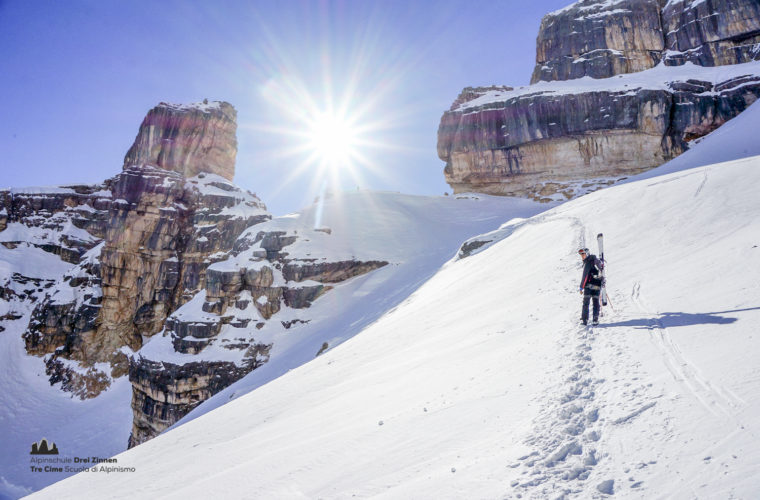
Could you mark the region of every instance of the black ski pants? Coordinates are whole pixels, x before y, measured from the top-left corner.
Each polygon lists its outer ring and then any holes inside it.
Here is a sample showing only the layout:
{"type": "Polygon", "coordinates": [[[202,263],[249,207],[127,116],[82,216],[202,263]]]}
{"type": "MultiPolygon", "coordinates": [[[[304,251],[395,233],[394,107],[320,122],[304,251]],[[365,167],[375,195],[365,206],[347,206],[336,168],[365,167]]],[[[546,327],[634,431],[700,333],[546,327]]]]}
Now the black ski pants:
{"type": "Polygon", "coordinates": [[[588,323],[589,311],[589,307],[591,301],[593,304],[593,321],[597,321],[599,316],[600,310],[600,291],[598,290],[593,291],[585,288],[584,293],[582,308],[582,314],[581,318],[584,323],[588,323]]]}

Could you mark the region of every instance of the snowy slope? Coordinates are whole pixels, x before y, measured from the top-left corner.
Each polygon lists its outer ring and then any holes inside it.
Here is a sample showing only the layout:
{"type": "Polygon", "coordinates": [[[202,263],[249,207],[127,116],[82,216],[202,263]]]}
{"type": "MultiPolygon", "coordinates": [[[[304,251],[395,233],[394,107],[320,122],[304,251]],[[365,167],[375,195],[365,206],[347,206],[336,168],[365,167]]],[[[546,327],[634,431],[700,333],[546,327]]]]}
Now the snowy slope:
{"type": "Polygon", "coordinates": [[[0,245],[0,285],[14,291],[0,300],[0,324],[4,329],[0,334],[0,452],[0,498],[16,498],[70,475],[56,472],[34,474],[30,473],[30,446],[44,437],[56,443],[61,453],[74,453],[81,456],[109,456],[123,450],[129,435],[132,413],[130,408],[131,386],[125,376],[118,380],[98,398],[82,401],[50,385],[42,358],[27,355],[22,337],[35,303],[41,300],[63,274],[74,267],[57,256],[23,242],[13,249],[0,245]],[[19,274],[24,277],[14,279],[19,274]]]}
{"type": "Polygon", "coordinates": [[[752,498],[760,491],[760,375],[757,365],[760,342],[756,327],[760,318],[760,203],[755,186],[760,185],[760,156],[613,187],[578,199],[524,222],[502,241],[473,256],[450,262],[407,300],[351,340],[243,397],[117,457],[119,467],[135,467],[135,472],[80,474],[41,491],[35,498],[107,497],[111,498],[192,497],[317,498],[321,497],[448,498],[558,497],[565,492],[584,499],[612,492],[625,498],[752,498]],[[606,234],[610,291],[615,310],[607,310],[601,326],[589,331],[578,326],[580,263],[575,250],[591,243],[600,230],[606,234]]]}
{"type": "MultiPolygon", "coordinates": [[[[301,211],[254,226],[241,236],[240,241],[260,232],[279,232],[298,236],[296,242],[284,248],[292,262],[313,259],[326,262],[379,260],[389,262],[387,266],[337,284],[306,309],[283,308],[259,330],[253,332],[257,342],[273,345],[268,362],[243,379],[217,394],[189,414],[181,423],[214,409],[313,359],[325,342],[331,349],[352,337],[402,301],[438,271],[441,266],[454,255],[461,242],[469,236],[498,227],[503,220],[513,217],[527,217],[546,210],[547,206],[529,200],[470,194],[442,197],[418,196],[387,192],[357,191],[335,194],[301,211]],[[280,322],[299,320],[307,323],[285,328],[280,322]]],[[[238,361],[242,355],[213,344],[196,356],[173,352],[171,337],[155,336],[140,352],[145,357],[177,363],[185,363],[205,359],[238,361]]],[[[255,246],[209,268],[230,269],[252,265],[251,255],[261,249],[255,246]]],[[[174,315],[203,321],[202,296],[175,311],[174,315]]],[[[224,326],[220,335],[240,336],[236,329],[224,326]]],[[[281,272],[275,271],[276,279],[284,283],[281,272]]]]}
{"type": "MultiPolygon", "coordinates": [[[[338,284],[308,308],[295,311],[286,308],[273,318],[273,326],[254,331],[257,338],[274,341],[271,361],[255,372],[256,377],[239,382],[243,393],[312,359],[325,340],[332,347],[355,334],[405,298],[437,271],[456,251],[462,241],[476,234],[497,228],[504,219],[516,216],[526,217],[544,210],[546,206],[526,200],[476,195],[430,197],[361,191],[332,197],[322,207],[322,225],[331,227],[331,235],[313,230],[317,206],[254,227],[253,231],[272,230],[296,231],[312,240],[312,245],[295,244],[287,249],[295,257],[301,252],[314,252],[314,257],[382,259],[389,261],[389,265],[374,272],[338,284]],[[291,314],[311,322],[285,330],[278,320],[289,319],[291,314]]],[[[72,474],[64,472],[31,472],[29,451],[31,444],[45,437],[56,443],[63,457],[113,456],[126,448],[132,422],[131,387],[126,376],[116,380],[102,396],[84,402],[50,386],[42,359],[26,355],[22,336],[35,303],[46,295],[73,291],[70,287],[56,288],[56,280],[75,267],[54,255],[25,244],[10,250],[0,244],[0,285],[16,286],[19,293],[30,286],[12,283],[13,272],[44,281],[34,298],[23,301],[0,300],[0,324],[7,328],[0,332],[0,430],[0,499],[20,497],[72,474]],[[19,318],[12,321],[2,319],[9,311],[19,318]]],[[[204,358],[174,352],[170,338],[158,335],[151,339],[140,353],[171,362],[194,362],[204,358]]],[[[209,404],[210,408],[228,401],[234,389],[209,404]]],[[[206,354],[220,356],[221,350],[206,354]]]]}

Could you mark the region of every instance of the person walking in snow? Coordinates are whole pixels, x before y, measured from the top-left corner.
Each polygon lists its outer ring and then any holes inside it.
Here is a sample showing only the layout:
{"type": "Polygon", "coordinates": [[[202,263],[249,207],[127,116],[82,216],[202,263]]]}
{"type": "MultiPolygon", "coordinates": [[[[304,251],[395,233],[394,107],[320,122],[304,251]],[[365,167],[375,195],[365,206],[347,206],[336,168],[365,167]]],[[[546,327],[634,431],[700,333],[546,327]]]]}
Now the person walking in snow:
{"type": "Polygon", "coordinates": [[[582,313],[581,320],[584,325],[588,325],[589,309],[590,302],[593,302],[593,324],[597,325],[600,311],[600,294],[603,283],[601,276],[601,271],[604,266],[603,262],[594,255],[589,253],[588,248],[581,248],[578,252],[584,263],[583,273],[580,285],[580,292],[583,296],[582,313]]]}

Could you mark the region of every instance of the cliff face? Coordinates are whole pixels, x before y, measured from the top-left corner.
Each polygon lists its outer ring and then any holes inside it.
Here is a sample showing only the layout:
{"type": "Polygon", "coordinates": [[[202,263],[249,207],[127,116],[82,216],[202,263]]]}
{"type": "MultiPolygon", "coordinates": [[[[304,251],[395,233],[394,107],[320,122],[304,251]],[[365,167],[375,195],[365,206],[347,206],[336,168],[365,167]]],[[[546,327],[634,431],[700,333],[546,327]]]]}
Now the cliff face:
{"type": "Polygon", "coordinates": [[[662,18],[666,49],[665,60],[666,64],[679,65],[688,61],[703,66],[715,66],[742,63],[760,59],[760,3],[754,0],[709,0],[705,1],[685,0],[670,0],[662,9],[662,18]]]}
{"type": "MultiPolygon", "coordinates": [[[[573,196],[617,178],[655,167],[683,152],[688,146],[687,142],[710,132],[745,109],[760,96],[760,76],[739,74],[725,81],[694,80],[685,75],[675,80],[656,85],[631,78],[621,78],[607,89],[594,85],[578,85],[573,88],[545,85],[542,92],[532,92],[530,87],[509,93],[492,92],[444,114],[439,127],[438,155],[447,162],[444,176],[455,192],[475,191],[496,194],[530,197],[544,201],[573,196]],[[645,83],[652,88],[640,88],[645,83]]],[[[665,67],[649,70],[650,75],[677,76],[665,67]]]]}
{"type": "Polygon", "coordinates": [[[7,249],[29,253],[40,251],[59,257],[47,260],[47,265],[40,269],[19,270],[12,273],[11,280],[0,284],[0,300],[10,312],[1,316],[0,320],[21,321],[35,305],[48,301],[51,314],[33,315],[32,320],[38,331],[27,330],[23,337],[28,353],[45,357],[46,371],[52,383],[61,383],[62,389],[80,394],[99,391],[108,384],[100,374],[90,369],[90,376],[84,379],[50,354],[67,342],[67,337],[91,328],[99,309],[100,294],[98,290],[87,288],[92,272],[97,272],[97,256],[101,247],[100,242],[105,235],[111,202],[110,181],[100,185],[79,185],[55,187],[35,187],[0,191],[1,214],[3,223],[0,227],[0,243],[7,249]],[[68,285],[66,303],[49,300],[50,295],[56,291],[59,283],[64,280],[68,285]],[[78,264],[74,269],[64,273],[72,264],[78,264]],[[33,276],[46,276],[42,280],[33,276]]]}
{"type": "Polygon", "coordinates": [[[563,9],[546,15],[542,20],[537,40],[536,63],[531,82],[573,79],[588,76],[595,78],[605,78],[618,74],[640,71],[654,67],[661,60],[664,40],[660,16],[660,6],[658,0],[628,0],[616,1],[582,0],[563,9]]]}
{"type": "Polygon", "coordinates": [[[257,197],[234,186],[222,174],[231,177],[236,147],[234,110],[227,102],[207,105],[188,106],[160,105],[148,114],[126,159],[145,163],[125,165],[123,172],[108,181],[108,203],[89,224],[93,244],[103,243],[58,282],[46,299],[36,306],[25,339],[28,353],[44,356],[51,383],[62,382],[62,388],[73,392],[82,398],[93,397],[109,385],[110,379],[125,375],[129,369],[128,356],[140,349],[144,340],[162,329],[167,316],[199,291],[205,281],[205,269],[212,261],[211,255],[229,251],[237,236],[246,228],[271,218],[257,197]],[[111,370],[96,369],[94,365],[106,362],[111,370]],[[82,369],[78,370],[64,360],[76,361],[82,369]],[[198,173],[190,178],[185,173],[198,173]]]}
{"type": "Polygon", "coordinates": [[[513,89],[509,87],[466,88],[442,118],[438,132],[438,156],[447,163],[443,173],[455,193],[469,191],[529,197],[543,201],[569,198],[615,182],[619,178],[655,167],[687,150],[689,141],[707,134],[741,112],[760,95],[760,63],[734,64],[760,58],[760,13],[757,1],[739,1],[583,0],[543,17],[537,41],[537,63],[530,86],[513,89]],[[720,71],[711,68],[720,65],[731,65],[720,71]]]}
{"type": "Polygon", "coordinates": [[[606,78],[619,74],[641,71],[654,67],[662,60],[669,65],[681,65],[688,61],[701,66],[713,66],[735,64],[756,60],[760,57],[760,5],[754,0],[669,0],[583,0],[546,15],[542,20],[537,39],[536,63],[531,82],[575,79],[587,76],[594,78],[606,78]]]}
{"type": "Polygon", "coordinates": [[[98,243],[105,236],[111,200],[110,181],[97,185],[77,185],[54,187],[35,187],[0,190],[0,242],[7,246],[25,242],[59,256],[63,260],[70,263],[77,263],[82,255],[98,243]]]}
{"type": "Polygon", "coordinates": [[[131,361],[130,377],[133,387],[132,405],[134,417],[129,446],[134,446],[150,439],[177,421],[202,402],[225,387],[268,361],[273,344],[272,338],[282,332],[310,322],[309,307],[335,284],[387,265],[384,261],[316,257],[328,253],[331,233],[327,230],[312,230],[305,234],[296,230],[278,230],[265,223],[249,228],[239,237],[226,260],[210,265],[206,273],[205,289],[167,319],[163,334],[131,361]],[[180,355],[197,354],[204,362],[188,362],[180,355]],[[176,362],[166,359],[166,351],[179,353],[176,362]]]}
{"type": "Polygon", "coordinates": [[[237,151],[236,132],[236,111],[229,103],[223,102],[202,103],[204,104],[182,105],[162,103],[149,112],[143,122],[134,143],[125,156],[124,168],[135,165],[151,165],[181,174],[185,177],[192,177],[202,172],[215,173],[231,181],[234,175],[235,160],[237,151]]]}
{"type": "Polygon", "coordinates": [[[386,265],[386,261],[356,258],[353,253],[330,257],[331,229],[298,226],[298,230],[269,225],[271,217],[257,196],[231,184],[236,147],[234,110],[227,102],[185,106],[161,104],[149,112],[126,158],[122,172],[98,186],[76,186],[0,191],[0,243],[8,247],[31,246],[59,256],[69,264],[48,270],[45,279],[35,279],[16,273],[11,281],[0,285],[0,300],[24,306],[26,314],[13,312],[11,321],[29,321],[22,336],[27,354],[42,357],[50,383],[82,399],[98,397],[116,378],[128,375],[132,386],[133,423],[129,447],[151,439],[205,400],[268,361],[275,339],[313,320],[306,310],[335,284],[386,265]]]}

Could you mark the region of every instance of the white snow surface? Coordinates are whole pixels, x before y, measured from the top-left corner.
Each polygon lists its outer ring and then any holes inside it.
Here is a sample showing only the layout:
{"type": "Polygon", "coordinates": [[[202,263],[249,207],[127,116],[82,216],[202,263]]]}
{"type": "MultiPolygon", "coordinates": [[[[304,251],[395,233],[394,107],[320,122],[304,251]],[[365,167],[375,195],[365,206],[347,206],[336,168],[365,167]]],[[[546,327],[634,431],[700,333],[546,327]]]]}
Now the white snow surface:
{"type": "MultiPolygon", "coordinates": [[[[477,195],[430,197],[364,191],[332,197],[323,208],[323,224],[333,227],[332,235],[313,230],[316,206],[285,218],[291,223],[279,221],[254,226],[255,231],[284,228],[312,240],[312,245],[286,247],[309,259],[309,253],[330,256],[381,257],[393,263],[379,270],[335,286],[306,310],[283,309],[260,332],[252,326],[260,319],[253,306],[244,311],[227,309],[239,318],[252,317],[251,329],[256,341],[275,341],[271,361],[255,372],[256,378],[240,381],[238,388],[209,403],[209,409],[228,401],[231,394],[242,394],[313,358],[325,340],[332,348],[356,333],[411,294],[456,252],[461,242],[474,235],[498,227],[503,220],[515,216],[527,217],[547,207],[527,200],[477,195]],[[286,329],[279,322],[305,318],[311,322],[286,329]]],[[[125,450],[132,423],[131,386],[126,377],[118,378],[106,392],[93,400],[82,401],[60,391],[60,386],[50,387],[43,359],[26,355],[22,335],[29,322],[34,303],[0,301],[0,317],[8,312],[22,315],[18,320],[0,322],[7,329],[0,333],[0,447],[4,450],[0,464],[0,499],[15,498],[39,489],[72,473],[31,473],[30,468],[30,445],[44,437],[56,443],[63,457],[109,457],[125,450]]],[[[5,282],[17,271],[27,276],[48,279],[51,286],[38,295],[50,294],[55,302],[80,301],[85,294],[98,294],[84,285],[75,289],[62,276],[83,274],[83,268],[61,261],[58,257],[22,242],[14,251],[0,245],[0,278],[5,282]]],[[[174,352],[170,338],[159,335],[150,338],[140,353],[154,359],[178,363],[212,360],[240,361],[241,352],[211,346],[195,357],[174,352]]],[[[223,190],[209,183],[230,183],[222,178],[208,174],[203,178],[188,179],[205,195],[233,196],[240,205],[259,201],[247,192],[223,190]]],[[[205,291],[174,313],[181,317],[189,314],[195,321],[219,321],[219,317],[201,312],[205,291]]],[[[240,330],[225,324],[216,340],[233,340],[240,335],[240,330]]],[[[18,228],[16,238],[37,238],[37,228],[18,228]]],[[[246,214],[266,214],[262,207],[237,207],[246,214]]],[[[83,263],[100,254],[102,243],[83,256],[83,263]]],[[[309,286],[317,284],[307,280],[297,285],[309,286]]],[[[14,284],[19,292],[29,286],[14,284]]]]}
{"type": "MultiPolygon", "coordinates": [[[[0,499],[19,497],[72,474],[52,472],[32,473],[30,469],[30,446],[44,437],[55,442],[62,456],[81,457],[94,456],[107,457],[125,449],[130,430],[132,415],[130,407],[131,387],[126,377],[119,378],[104,394],[93,400],[81,401],[60,390],[60,384],[54,387],[50,385],[42,358],[27,355],[22,336],[28,324],[34,303],[12,297],[0,302],[0,317],[10,313],[19,319],[0,319],[0,324],[5,330],[0,333],[0,442],[0,499]]],[[[0,245],[0,285],[9,287],[17,293],[26,293],[31,289],[40,302],[45,293],[54,293],[56,286],[38,291],[35,284],[12,281],[15,273],[51,284],[65,273],[76,270],[76,266],[63,261],[57,256],[22,242],[13,250],[0,245]]]]}
{"type": "Polygon", "coordinates": [[[583,0],[575,2],[555,11],[549,13],[545,17],[555,16],[572,9],[577,8],[581,12],[592,10],[599,10],[606,9],[618,4],[627,2],[629,0],[600,0],[596,1],[583,0]]]}
{"type": "Polygon", "coordinates": [[[34,498],[339,498],[558,498],[595,498],[611,493],[620,498],[755,498],[760,490],[760,375],[758,370],[760,306],[760,157],[751,157],[616,186],[576,199],[526,221],[499,242],[469,258],[450,261],[410,297],[344,344],[235,400],[118,456],[118,467],[135,467],[135,473],[81,473],[35,494],[34,498]],[[595,234],[604,231],[611,308],[605,308],[601,326],[587,329],[578,325],[581,264],[575,251],[582,246],[594,247],[595,234]]]}
{"type": "MultiPolygon", "coordinates": [[[[328,262],[380,260],[390,264],[371,272],[339,283],[328,283],[332,288],[305,309],[295,309],[285,306],[259,330],[254,328],[255,321],[246,330],[225,325],[214,341],[197,355],[174,352],[171,335],[157,334],[138,353],[144,357],[179,364],[197,361],[233,361],[239,364],[243,362],[244,351],[226,349],[223,345],[240,337],[251,337],[258,343],[273,344],[269,362],[239,382],[229,387],[194,411],[192,415],[200,415],[312,359],[326,341],[331,349],[350,338],[405,299],[456,253],[461,243],[469,237],[498,227],[505,218],[530,216],[545,210],[545,205],[522,199],[469,194],[446,197],[431,197],[365,190],[335,194],[295,215],[280,217],[250,227],[241,237],[253,240],[259,232],[281,231],[298,239],[281,250],[291,262],[306,261],[328,262]],[[294,320],[306,321],[287,328],[282,323],[294,320]],[[320,228],[314,227],[320,212],[321,218],[320,228]]],[[[265,251],[257,244],[237,255],[210,265],[209,270],[236,271],[242,268],[256,269],[273,264],[256,256],[265,251]]],[[[206,292],[202,292],[171,315],[186,322],[219,323],[222,319],[218,315],[201,311],[206,292]]],[[[274,285],[294,288],[319,285],[316,281],[287,282],[280,270],[273,268],[274,285]]],[[[261,320],[251,304],[245,311],[226,311],[225,315],[234,314],[237,318],[252,317],[261,320]]]]}
{"type": "MultiPolygon", "coordinates": [[[[476,112],[483,106],[504,102],[511,99],[539,95],[555,95],[578,94],[592,92],[621,92],[632,94],[641,89],[656,90],[670,90],[669,82],[684,81],[691,79],[719,83],[742,76],[751,75],[760,75],[760,60],[742,64],[708,67],[699,66],[689,62],[680,66],[667,66],[662,63],[648,70],[632,73],[618,75],[608,78],[595,79],[588,76],[579,79],[546,82],[542,81],[531,85],[518,87],[511,91],[499,90],[489,90],[479,97],[460,105],[455,111],[476,112]]],[[[700,95],[715,95],[719,92],[709,91],[700,95]]],[[[747,83],[731,88],[739,88],[747,83]]]]}
{"type": "Polygon", "coordinates": [[[206,113],[212,110],[220,109],[221,105],[221,101],[206,101],[208,102],[188,103],[189,104],[161,102],[158,107],[166,107],[171,109],[187,111],[190,110],[198,110],[206,113]]]}

